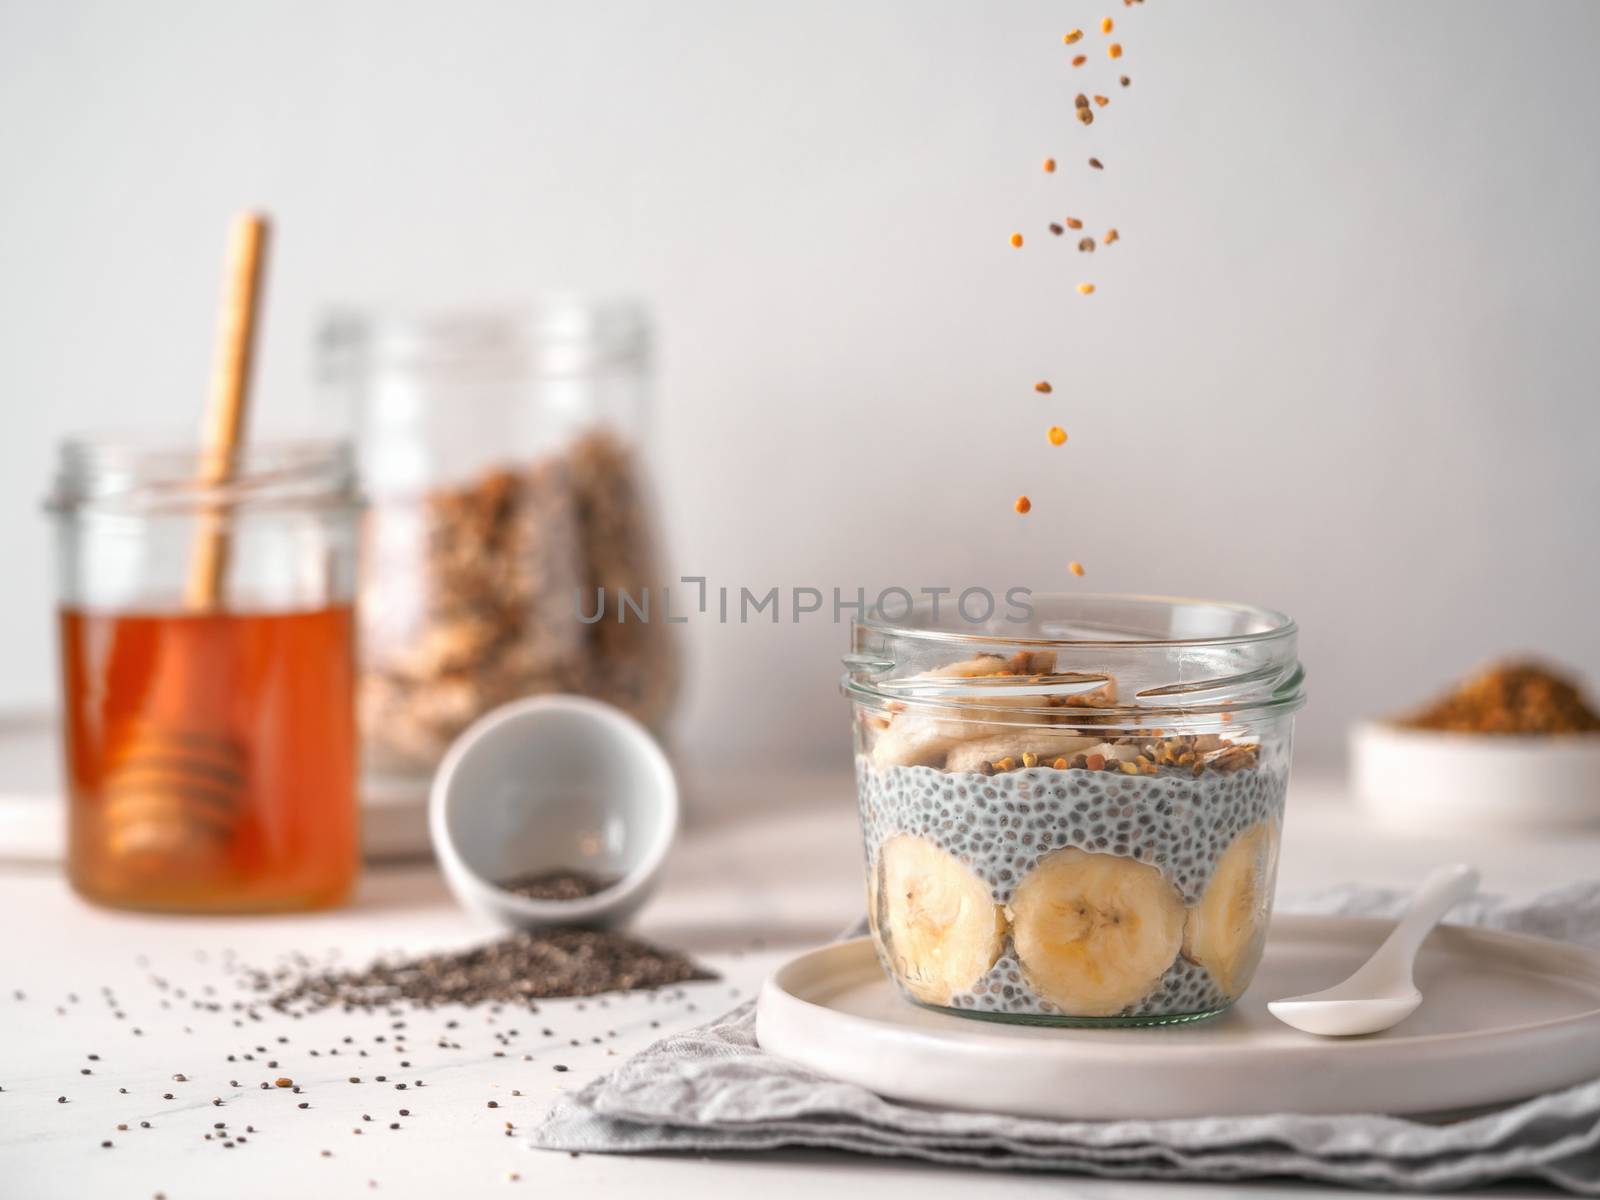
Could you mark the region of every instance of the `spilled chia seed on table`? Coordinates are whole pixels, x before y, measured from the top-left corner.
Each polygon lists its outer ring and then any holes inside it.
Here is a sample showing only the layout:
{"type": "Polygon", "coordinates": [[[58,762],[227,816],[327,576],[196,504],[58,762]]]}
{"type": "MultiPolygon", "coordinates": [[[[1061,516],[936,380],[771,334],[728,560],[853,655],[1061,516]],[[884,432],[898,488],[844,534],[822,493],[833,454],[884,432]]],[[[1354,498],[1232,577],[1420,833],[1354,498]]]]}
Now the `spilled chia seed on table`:
{"type": "Polygon", "coordinates": [[[686,956],[617,931],[581,928],[553,928],[521,932],[476,947],[406,958],[380,959],[359,970],[314,970],[286,967],[248,972],[248,987],[264,995],[266,1004],[277,1011],[314,1012],[335,1006],[347,1010],[372,1010],[400,1004],[421,1008],[596,995],[605,992],[656,988],[684,982],[717,979],[716,975],[686,956]]]}

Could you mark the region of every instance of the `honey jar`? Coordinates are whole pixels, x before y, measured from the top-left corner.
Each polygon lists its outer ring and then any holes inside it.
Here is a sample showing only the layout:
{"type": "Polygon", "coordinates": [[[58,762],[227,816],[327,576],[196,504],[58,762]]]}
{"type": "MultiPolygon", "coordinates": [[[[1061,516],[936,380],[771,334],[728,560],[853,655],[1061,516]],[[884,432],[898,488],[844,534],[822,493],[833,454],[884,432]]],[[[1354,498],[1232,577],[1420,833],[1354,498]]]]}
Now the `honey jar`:
{"type": "Polygon", "coordinates": [[[359,863],[354,663],[358,499],[352,454],[344,443],[258,444],[242,450],[226,484],[202,484],[197,451],[87,438],[64,444],[48,509],[56,528],[64,749],[68,790],[69,874],[73,888],[91,901],[119,907],[191,912],[285,911],[330,906],[347,897],[359,863]],[[198,603],[191,587],[193,548],[205,530],[220,531],[221,562],[215,594],[198,603]]]}

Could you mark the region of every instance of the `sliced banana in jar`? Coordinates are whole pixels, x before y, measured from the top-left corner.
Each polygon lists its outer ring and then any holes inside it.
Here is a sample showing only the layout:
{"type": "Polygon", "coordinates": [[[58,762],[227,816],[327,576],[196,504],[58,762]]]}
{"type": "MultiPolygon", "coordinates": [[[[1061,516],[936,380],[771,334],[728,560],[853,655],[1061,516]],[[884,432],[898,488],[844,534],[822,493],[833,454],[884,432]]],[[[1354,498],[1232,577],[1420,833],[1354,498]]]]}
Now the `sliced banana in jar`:
{"type": "Polygon", "coordinates": [[[1063,733],[1059,735],[1031,730],[1024,733],[1008,733],[960,743],[949,752],[945,765],[947,772],[979,772],[984,762],[992,763],[1009,757],[1020,762],[1025,754],[1031,753],[1048,763],[1058,757],[1069,757],[1098,743],[1096,738],[1063,733]]]}
{"type": "Polygon", "coordinates": [[[950,750],[966,738],[981,732],[981,728],[957,720],[943,719],[900,711],[893,717],[888,727],[876,735],[872,748],[873,764],[881,769],[893,766],[941,766],[950,750]]]}
{"type": "Polygon", "coordinates": [[[1066,848],[1044,856],[1016,888],[1010,907],[1013,944],[1031,987],[1067,1016],[1113,1016],[1150,993],[1177,957],[1184,937],[1185,908],[1177,889],[1153,866],[1130,858],[1066,848]]]}
{"type": "MultiPolygon", "coordinates": [[[[887,726],[877,733],[871,750],[875,766],[944,766],[949,770],[977,769],[977,758],[971,767],[946,765],[945,756],[963,743],[979,739],[994,740],[1003,726],[1048,725],[1064,719],[1042,710],[1068,705],[1097,704],[1096,700],[1081,697],[1067,698],[1043,695],[1029,681],[1050,676],[1055,666],[1055,653],[1048,651],[1023,651],[1006,658],[989,652],[906,677],[902,682],[930,681],[950,683],[928,699],[939,705],[937,713],[902,709],[889,716],[887,726]],[[997,681],[962,689],[958,683],[962,681],[997,681]],[[998,681],[1017,678],[1024,686],[1014,686],[998,681]]],[[[1105,684],[1114,699],[1114,683],[1105,684]]],[[[1063,747],[1055,753],[1074,752],[1063,747]]],[[[972,758],[964,754],[962,763],[972,758]]]]}
{"type": "Polygon", "coordinates": [[[1055,651],[1019,651],[1008,658],[990,652],[980,653],[975,658],[945,665],[923,673],[924,677],[963,677],[968,678],[1001,675],[1021,676],[1050,674],[1054,671],[1056,656],[1055,651]]]}
{"type": "Polygon", "coordinates": [[[991,968],[1002,952],[1005,920],[987,885],[956,857],[923,838],[901,833],[885,841],[879,848],[875,873],[878,885],[876,929],[895,972],[906,989],[919,1000],[934,1005],[947,1005],[954,993],[970,988],[991,968]]]}
{"type": "Polygon", "coordinates": [[[1200,901],[1188,912],[1183,942],[1183,956],[1206,968],[1222,992],[1231,999],[1243,992],[1259,961],[1265,941],[1278,841],[1277,823],[1271,820],[1258,822],[1238,834],[1219,859],[1200,901]]]}
{"type": "Polygon", "coordinates": [[[985,653],[970,659],[944,665],[921,673],[915,678],[972,678],[1008,674],[1006,660],[998,655],[985,653]]]}
{"type": "Polygon", "coordinates": [[[881,854],[872,858],[868,866],[866,884],[867,920],[870,934],[876,943],[882,944],[882,937],[880,921],[881,899],[881,854]]]}

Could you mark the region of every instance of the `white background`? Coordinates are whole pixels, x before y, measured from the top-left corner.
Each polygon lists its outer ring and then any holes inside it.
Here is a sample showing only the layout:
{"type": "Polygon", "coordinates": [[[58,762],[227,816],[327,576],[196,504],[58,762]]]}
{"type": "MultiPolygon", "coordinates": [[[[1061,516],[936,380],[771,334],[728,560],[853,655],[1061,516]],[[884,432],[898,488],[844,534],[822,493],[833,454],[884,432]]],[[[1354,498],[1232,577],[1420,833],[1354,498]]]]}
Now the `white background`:
{"type": "MultiPolygon", "coordinates": [[[[62,433],[132,424],[188,428],[204,394],[224,223],[237,206],[264,205],[280,222],[260,380],[262,430],[330,426],[311,389],[311,330],[327,303],[448,304],[516,299],[559,288],[644,295],[663,327],[655,466],[676,569],[736,587],[1012,584],[1200,594],[1282,606],[1302,622],[1312,701],[1300,725],[1303,753],[1336,756],[1349,717],[1410,702],[1493,652],[1527,647],[1600,672],[1597,558],[1600,215],[1600,7],[1591,3],[1361,2],[940,3],[209,3],[0,0],[0,642],[0,707],[39,706],[53,695],[49,542],[38,504],[62,433]],[[1133,87],[1116,89],[1097,31],[1075,73],[1060,33],[1113,12],[1133,87]],[[1091,259],[1043,230],[1067,213],[1124,235],[1091,259]],[[1071,119],[1078,89],[1114,97],[1091,130],[1071,119]],[[1073,440],[1051,450],[1042,430],[1058,420],[1073,440]],[[1036,503],[1026,520],[1009,511],[1022,490],[1036,503]]],[[[731,755],[844,757],[844,716],[834,688],[846,631],[818,621],[792,628],[695,626],[685,743],[731,755]]]]}

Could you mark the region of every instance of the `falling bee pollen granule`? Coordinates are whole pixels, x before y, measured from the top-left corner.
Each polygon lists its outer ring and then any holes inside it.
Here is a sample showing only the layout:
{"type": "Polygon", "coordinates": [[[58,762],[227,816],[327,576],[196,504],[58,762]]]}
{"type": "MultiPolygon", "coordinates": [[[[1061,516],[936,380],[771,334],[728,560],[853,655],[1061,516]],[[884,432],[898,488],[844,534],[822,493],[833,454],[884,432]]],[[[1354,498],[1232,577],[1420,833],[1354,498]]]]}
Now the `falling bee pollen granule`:
{"type": "MultiPolygon", "coordinates": [[[[1094,107],[1105,108],[1112,102],[1108,95],[1078,93],[1074,98],[1075,115],[1083,125],[1088,126],[1095,122],[1094,107]]],[[[1084,224],[1080,218],[1066,217],[1059,222],[1050,222],[1047,227],[1052,235],[1061,236],[1067,229],[1082,231],[1084,224]]],[[[1051,425],[1046,432],[1047,442],[1054,447],[1063,446],[1068,440],[1068,433],[1059,425],[1051,425]]],[[[1019,515],[1030,513],[1033,504],[1027,495],[1020,495],[1014,500],[1013,509],[1019,515]]],[[[1082,28],[1073,28],[1063,35],[1063,45],[1074,46],[1084,38],[1082,28]]],[[[1095,239],[1085,236],[1078,239],[1076,245],[1080,253],[1092,253],[1098,248],[1095,239]]],[[[1116,61],[1124,55],[1121,42],[1111,42],[1106,45],[1109,58],[1116,61]]],[[[1111,16],[1104,16],[1099,23],[1100,33],[1110,36],[1116,24],[1111,16]]],[[[1075,285],[1079,295],[1090,296],[1096,292],[1096,284],[1085,281],[1075,285]]],[[[1049,175],[1057,172],[1056,158],[1047,156],[1042,159],[1042,170],[1049,175]]],[[[1035,393],[1048,395],[1054,391],[1048,380],[1039,380],[1034,385],[1035,393]]],[[[1099,244],[1110,245],[1119,240],[1118,230],[1110,228],[1099,244]]],[[[1074,560],[1067,565],[1073,576],[1081,577],[1086,573],[1081,563],[1074,560]]],[[[1070,59],[1072,68],[1082,67],[1087,62],[1087,55],[1078,52],[1070,59]]],[[[1011,247],[1020,248],[1024,245],[1023,235],[1017,231],[1010,236],[1011,247]]],[[[1098,172],[1105,166],[1098,157],[1087,158],[1088,167],[1098,172]]],[[[1126,89],[1131,82],[1128,76],[1120,75],[1119,84],[1126,89]]],[[[1124,0],[1128,7],[1143,0],[1124,0]]]]}

